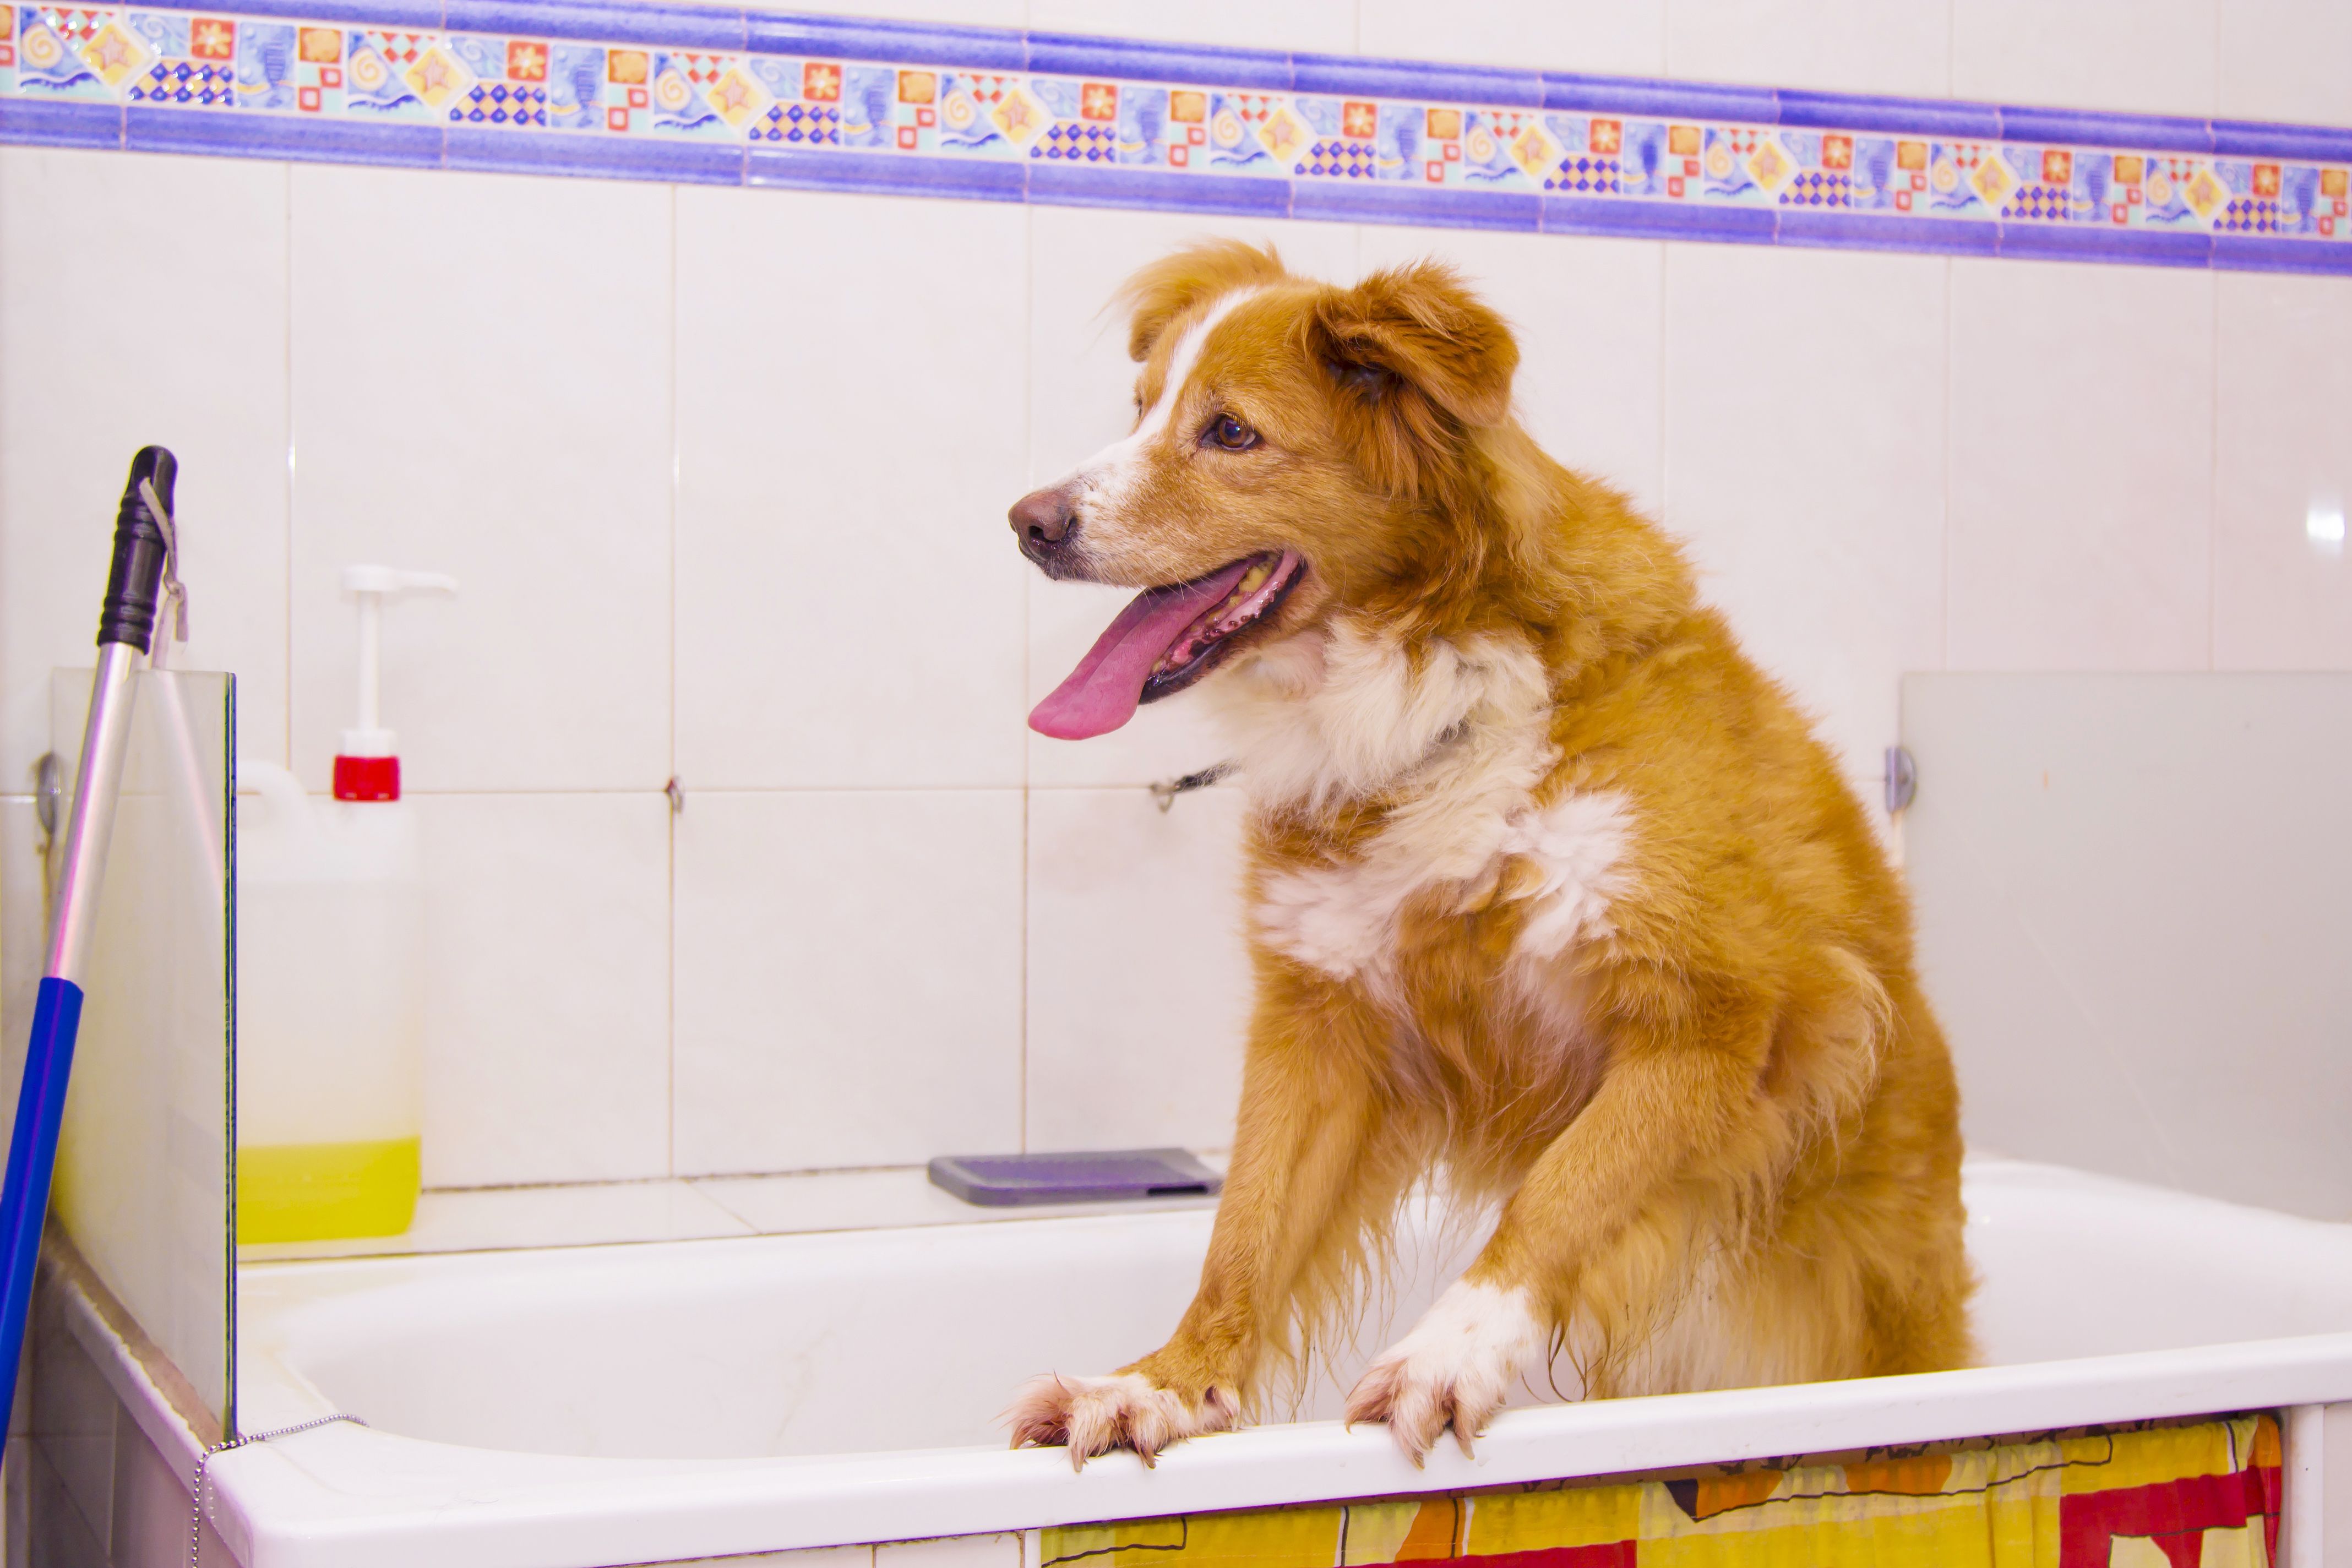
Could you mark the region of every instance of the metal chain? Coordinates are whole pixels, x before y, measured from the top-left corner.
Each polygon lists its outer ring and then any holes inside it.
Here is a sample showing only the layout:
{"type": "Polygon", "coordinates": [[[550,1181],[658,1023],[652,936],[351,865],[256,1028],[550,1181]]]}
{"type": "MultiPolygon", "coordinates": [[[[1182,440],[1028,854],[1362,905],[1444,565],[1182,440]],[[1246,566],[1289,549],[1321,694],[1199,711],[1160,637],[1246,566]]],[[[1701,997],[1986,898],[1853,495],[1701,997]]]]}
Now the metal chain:
{"type": "Polygon", "coordinates": [[[1238,770],[1239,763],[1227,760],[1173,780],[1150,784],[1147,787],[1156,800],[1160,813],[1167,814],[1178,795],[1213,784],[1238,770]]]}
{"type": "Polygon", "coordinates": [[[368,1425],[362,1417],[339,1412],[298,1424],[259,1433],[243,1434],[205,1448],[195,1464],[193,1479],[189,1542],[188,1568],[202,1568],[199,1560],[208,1467],[211,1458],[231,1450],[337,1423],[349,1423],[364,1426],[368,1425]]]}

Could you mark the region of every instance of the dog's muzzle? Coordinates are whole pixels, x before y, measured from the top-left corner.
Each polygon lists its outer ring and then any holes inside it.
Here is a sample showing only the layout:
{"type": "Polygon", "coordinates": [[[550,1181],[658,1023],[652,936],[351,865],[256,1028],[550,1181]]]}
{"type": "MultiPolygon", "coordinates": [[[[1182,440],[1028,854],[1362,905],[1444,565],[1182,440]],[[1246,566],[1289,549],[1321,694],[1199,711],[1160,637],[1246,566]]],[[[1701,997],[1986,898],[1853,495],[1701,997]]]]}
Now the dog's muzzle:
{"type": "Polygon", "coordinates": [[[1053,577],[1066,575],[1069,552],[1074,548],[1077,528],[1075,488],[1067,485],[1033,491],[1010,508],[1009,520],[1023,554],[1053,577]]]}

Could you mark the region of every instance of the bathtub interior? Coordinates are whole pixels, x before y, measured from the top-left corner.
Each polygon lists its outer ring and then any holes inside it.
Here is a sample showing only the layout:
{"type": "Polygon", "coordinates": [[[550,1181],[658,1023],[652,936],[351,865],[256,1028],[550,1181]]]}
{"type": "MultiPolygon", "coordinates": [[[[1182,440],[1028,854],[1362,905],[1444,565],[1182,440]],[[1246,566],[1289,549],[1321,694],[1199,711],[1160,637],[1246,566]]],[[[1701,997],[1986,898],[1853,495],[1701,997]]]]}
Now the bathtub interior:
{"type": "MultiPolygon", "coordinates": [[[[1181,1315],[1207,1243],[1212,1216],[1207,1207],[1175,1212],[417,1259],[250,1266],[240,1272],[241,1359],[249,1414],[335,1408],[361,1414],[379,1430],[468,1447],[564,1455],[686,1458],[833,1455],[1002,1444],[999,1416],[1016,1384],[1037,1372],[1104,1373],[1159,1343],[1181,1315]]],[[[1981,1280],[1976,1315],[1985,1363],[1998,1365],[2352,1330],[2352,1229],[2045,1167],[1979,1159],[1969,1167],[1969,1244],[1981,1280]]],[[[1330,1418],[1357,1371],[1456,1273],[1477,1238],[1409,1226],[1391,1293],[1284,1412],[1294,1419],[1330,1418]]],[[[1515,1403],[1551,1399],[1540,1373],[1515,1403]]]]}

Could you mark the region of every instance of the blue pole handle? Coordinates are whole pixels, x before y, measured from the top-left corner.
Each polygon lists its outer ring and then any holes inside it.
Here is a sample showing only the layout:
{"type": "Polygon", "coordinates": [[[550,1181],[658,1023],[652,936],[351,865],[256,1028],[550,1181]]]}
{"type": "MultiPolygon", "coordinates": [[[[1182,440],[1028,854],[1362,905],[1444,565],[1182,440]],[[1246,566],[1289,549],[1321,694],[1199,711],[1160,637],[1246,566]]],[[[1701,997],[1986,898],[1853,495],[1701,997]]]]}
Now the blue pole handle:
{"type": "Polygon", "coordinates": [[[0,1454],[5,1452],[6,1415],[13,1407],[83,994],[75,983],[52,976],[41,979],[0,1199],[0,1454]]]}

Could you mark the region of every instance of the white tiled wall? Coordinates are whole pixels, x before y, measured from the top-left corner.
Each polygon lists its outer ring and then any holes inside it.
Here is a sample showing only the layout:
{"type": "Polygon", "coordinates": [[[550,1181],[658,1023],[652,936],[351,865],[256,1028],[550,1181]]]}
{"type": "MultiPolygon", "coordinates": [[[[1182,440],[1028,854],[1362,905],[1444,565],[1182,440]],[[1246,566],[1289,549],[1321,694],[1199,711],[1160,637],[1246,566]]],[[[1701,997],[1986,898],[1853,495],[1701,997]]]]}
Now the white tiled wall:
{"type": "Polygon", "coordinates": [[[1023,1003],[1023,798],[1017,789],[895,789],[692,793],[675,832],[673,1119],[677,1173],[699,1174],[918,1163],[937,1152],[1000,1152],[1021,1148],[1023,1003]]]}
{"type": "MultiPolygon", "coordinates": [[[[2210,663],[2215,405],[2214,275],[2207,272],[1963,259],[1951,266],[1948,654],[1955,668],[2201,668],[2210,663]]],[[[2344,285],[2330,279],[2315,291],[2343,297],[2344,285]]]]}
{"type": "Polygon", "coordinates": [[[290,533],[291,765],[311,789],[324,790],[339,731],[352,722],[353,612],[337,595],[337,571],[355,560],[447,572],[460,580],[461,600],[404,604],[386,619],[384,702],[418,790],[658,790],[669,774],[672,346],[670,191],[656,185],[442,177],[436,173],[297,165],[289,172],[294,526],[290,533]]]}
{"type": "MultiPolygon", "coordinates": [[[[1181,701],[1084,745],[1030,736],[1021,721],[1113,613],[1118,595],[1044,583],[1009,548],[1003,509],[1120,430],[1129,374],[1109,291],[1135,264],[1208,231],[1275,239],[1297,268],[1337,279],[1425,253],[1453,258],[1519,327],[1524,417],[1561,458],[1611,478],[1690,541],[1707,587],[1873,790],[1905,668],[2345,667],[2352,664],[2352,564],[2305,538],[2313,496],[2352,497],[2352,282],[1327,225],[1220,223],[1162,215],[17,150],[0,151],[0,982],[17,1037],[37,942],[29,768],[47,743],[46,671],[86,660],[110,513],[132,447],[157,439],[180,452],[195,638],[186,662],[237,670],[245,753],[289,763],[316,789],[350,708],[352,620],[333,573],[358,558],[453,572],[462,597],[403,605],[389,621],[387,695],[436,879],[427,1179],[455,1186],[905,1163],[944,1151],[1223,1141],[1247,990],[1233,903],[1238,799],[1214,791],[1160,813],[1142,785],[1218,760],[1216,740],[1181,701]]],[[[2352,122],[2342,17],[2308,1],[1611,1],[1433,11],[1384,0],[1179,8],[1013,0],[873,0],[890,15],[1879,90],[2352,122]]]]}

